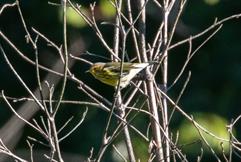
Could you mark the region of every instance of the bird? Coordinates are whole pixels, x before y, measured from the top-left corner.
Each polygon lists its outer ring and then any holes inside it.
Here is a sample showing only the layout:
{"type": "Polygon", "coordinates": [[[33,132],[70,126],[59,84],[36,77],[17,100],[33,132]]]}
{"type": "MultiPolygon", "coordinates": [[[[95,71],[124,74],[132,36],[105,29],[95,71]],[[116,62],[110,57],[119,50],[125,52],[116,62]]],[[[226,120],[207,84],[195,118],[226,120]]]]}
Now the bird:
{"type": "Polygon", "coordinates": [[[154,63],[150,62],[142,63],[138,63],[122,62],[124,63],[118,62],[96,62],[98,63],[94,63],[87,72],[90,72],[95,78],[103,83],[114,87],[118,86],[118,82],[120,81],[120,88],[125,88],[130,82],[137,74],[148,66],[154,63]],[[121,64],[123,64],[123,68],[121,73],[120,69],[121,71],[121,64]]]}

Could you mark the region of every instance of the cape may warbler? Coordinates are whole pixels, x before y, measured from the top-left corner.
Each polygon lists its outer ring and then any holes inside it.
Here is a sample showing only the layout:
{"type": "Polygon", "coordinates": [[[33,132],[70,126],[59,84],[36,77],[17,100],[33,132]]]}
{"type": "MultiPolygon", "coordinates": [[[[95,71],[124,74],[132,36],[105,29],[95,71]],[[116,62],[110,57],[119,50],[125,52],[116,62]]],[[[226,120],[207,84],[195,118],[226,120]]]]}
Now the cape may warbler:
{"type": "Polygon", "coordinates": [[[136,75],[138,73],[152,63],[127,63],[129,62],[123,63],[123,69],[121,77],[120,74],[120,69],[121,63],[119,62],[110,62],[106,63],[98,62],[99,63],[94,63],[87,72],[90,72],[95,78],[104,83],[108,85],[116,87],[118,84],[119,78],[120,80],[120,87],[123,88],[127,86],[130,82],[136,75]]]}

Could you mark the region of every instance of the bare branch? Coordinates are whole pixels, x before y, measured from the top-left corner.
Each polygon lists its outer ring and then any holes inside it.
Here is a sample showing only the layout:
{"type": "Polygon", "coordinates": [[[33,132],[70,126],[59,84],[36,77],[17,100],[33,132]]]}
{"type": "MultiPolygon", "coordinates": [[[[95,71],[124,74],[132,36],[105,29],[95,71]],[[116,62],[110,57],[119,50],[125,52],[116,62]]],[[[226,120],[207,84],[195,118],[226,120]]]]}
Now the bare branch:
{"type": "Polygon", "coordinates": [[[34,100],[42,110],[44,110],[44,106],[43,106],[32,92],[25,83],[22,79],[18,74],[12,65],[9,61],[8,58],[5,53],[1,45],[0,44],[0,49],[5,59],[5,60],[12,71],[16,77],[20,82],[22,85],[33,98],[34,100]]]}
{"type": "MultiPolygon", "coordinates": [[[[221,25],[225,22],[233,19],[237,19],[241,17],[241,13],[237,14],[236,14],[220,20],[221,21],[217,21],[217,19],[215,19],[214,23],[206,29],[199,33],[193,36],[191,36],[192,38],[192,40],[198,38],[202,36],[214,28],[221,25]]],[[[186,39],[181,41],[180,41],[172,45],[168,48],[168,50],[172,49],[189,41],[189,38],[186,39]]]]}
{"type": "Polygon", "coordinates": [[[5,4],[1,7],[0,11],[0,15],[1,15],[3,11],[7,8],[16,6],[17,5],[15,1],[14,3],[9,4],[5,4]]]}
{"type": "Polygon", "coordinates": [[[18,161],[23,162],[28,162],[28,161],[21,158],[10,151],[4,144],[1,138],[0,141],[0,153],[6,154],[7,155],[18,161]]]}

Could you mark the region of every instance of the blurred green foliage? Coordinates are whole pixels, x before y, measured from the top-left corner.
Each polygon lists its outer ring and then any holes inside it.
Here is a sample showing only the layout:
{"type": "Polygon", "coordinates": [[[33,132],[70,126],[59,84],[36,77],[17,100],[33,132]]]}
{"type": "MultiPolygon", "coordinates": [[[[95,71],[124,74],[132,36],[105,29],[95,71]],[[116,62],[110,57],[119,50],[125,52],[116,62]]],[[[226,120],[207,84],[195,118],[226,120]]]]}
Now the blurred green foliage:
{"type": "MultiPolygon", "coordinates": [[[[223,142],[223,150],[220,146],[220,140],[219,140],[211,135],[214,134],[217,137],[227,140],[230,138],[229,133],[227,130],[227,125],[229,124],[227,120],[218,115],[209,113],[207,112],[203,112],[199,113],[197,111],[194,115],[193,113],[193,119],[203,126],[206,130],[209,130],[212,134],[209,134],[203,131],[198,131],[194,124],[189,121],[186,121],[186,120],[181,123],[179,128],[180,132],[180,136],[179,141],[183,148],[188,152],[192,154],[196,154],[200,152],[200,148],[201,146],[204,150],[206,154],[207,152],[211,154],[211,150],[209,148],[206,144],[205,141],[207,141],[212,149],[218,154],[222,154],[222,150],[223,152],[228,153],[229,149],[229,143],[224,141],[223,142]],[[200,137],[200,133],[202,136],[204,137],[200,137]],[[195,143],[197,144],[192,144],[195,143]]],[[[235,134],[235,130],[233,130],[234,135],[235,134]]]]}

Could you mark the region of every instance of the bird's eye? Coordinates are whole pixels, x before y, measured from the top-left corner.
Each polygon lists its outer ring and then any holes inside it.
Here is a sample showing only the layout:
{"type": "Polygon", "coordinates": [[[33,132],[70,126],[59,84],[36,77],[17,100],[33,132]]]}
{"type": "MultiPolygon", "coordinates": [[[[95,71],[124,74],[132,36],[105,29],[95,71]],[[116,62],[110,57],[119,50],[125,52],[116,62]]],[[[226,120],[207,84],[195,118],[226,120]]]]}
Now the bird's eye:
{"type": "Polygon", "coordinates": [[[98,67],[93,67],[93,71],[97,71],[98,69],[98,67]]]}

